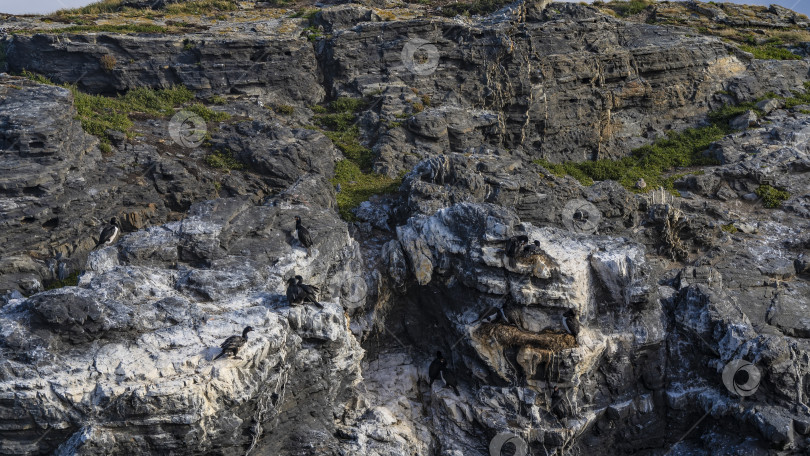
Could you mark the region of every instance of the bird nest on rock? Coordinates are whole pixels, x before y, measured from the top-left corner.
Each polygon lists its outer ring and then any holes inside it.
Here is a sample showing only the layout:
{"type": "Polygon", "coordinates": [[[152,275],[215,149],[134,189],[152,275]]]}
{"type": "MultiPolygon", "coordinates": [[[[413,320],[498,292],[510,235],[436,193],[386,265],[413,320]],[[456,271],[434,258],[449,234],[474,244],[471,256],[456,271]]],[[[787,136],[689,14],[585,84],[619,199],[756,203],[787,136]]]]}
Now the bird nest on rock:
{"type": "Polygon", "coordinates": [[[489,337],[495,339],[501,346],[529,346],[552,351],[559,351],[575,347],[577,345],[574,337],[570,334],[558,333],[546,330],[540,333],[535,333],[522,330],[514,326],[501,324],[483,324],[474,331],[478,337],[489,337]]]}

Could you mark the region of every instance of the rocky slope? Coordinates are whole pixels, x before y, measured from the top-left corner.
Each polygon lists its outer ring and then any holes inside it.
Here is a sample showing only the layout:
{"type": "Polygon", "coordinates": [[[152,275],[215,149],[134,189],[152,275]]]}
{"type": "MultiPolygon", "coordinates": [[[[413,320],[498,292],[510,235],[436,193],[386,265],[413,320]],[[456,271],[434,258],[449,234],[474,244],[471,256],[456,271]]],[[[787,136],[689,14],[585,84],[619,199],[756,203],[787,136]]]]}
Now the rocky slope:
{"type": "Polygon", "coordinates": [[[810,149],[810,115],[806,103],[807,60],[760,60],[728,41],[673,25],[673,7],[698,11],[694,26],[806,28],[799,15],[755,10],[744,24],[739,12],[697,3],[656,5],[625,21],[587,5],[518,2],[486,17],[439,18],[421,5],[339,5],[300,15],[259,4],[210,15],[177,15],[165,4],[154,11],[126,10],[96,17],[18,18],[4,22],[3,63],[12,74],[27,69],[87,92],[104,94],[183,84],[202,102],[230,119],[204,122],[205,140],[183,148],[170,118],[135,112],[129,135],[108,131],[109,150],[82,130],[80,113],[69,89],[0,74],[0,225],[0,303],[0,454],[493,455],[505,441],[532,454],[805,454],[810,446],[810,283],[810,149]],[[589,185],[547,171],[535,159],[561,162],[620,157],[667,132],[707,124],[706,113],[727,104],[748,102],[751,110],[731,122],[738,130],[717,140],[704,152],[715,164],[669,171],[673,190],[629,189],[608,179],[589,185]],[[397,193],[371,197],[347,223],[336,210],[373,169],[391,177],[404,175],[397,193]],[[323,307],[287,305],[284,283],[296,273],[320,288],[323,307]],[[438,349],[460,381],[458,396],[439,379],[429,386],[427,367],[438,349]],[[123,220],[124,237],[112,246],[92,250],[101,223],[115,215],[123,220]],[[254,329],[238,359],[215,359],[221,342],[250,324],[254,329]],[[538,246],[512,263],[505,256],[506,240],[523,233],[538,246]],[[161,33],[106,33],[120,18],[161,27],[161,33]],[[317,241],[309,253],[297,240],[293,221],[299,214],[317,241]],[[575,310],[582,330],[570,336],[561,323],[566,310],[575,310]],[[43,291],[44,285],[80,271],[75,285],[43,291]],[[216,152],[237,165],[211,167],[216,152]]]}

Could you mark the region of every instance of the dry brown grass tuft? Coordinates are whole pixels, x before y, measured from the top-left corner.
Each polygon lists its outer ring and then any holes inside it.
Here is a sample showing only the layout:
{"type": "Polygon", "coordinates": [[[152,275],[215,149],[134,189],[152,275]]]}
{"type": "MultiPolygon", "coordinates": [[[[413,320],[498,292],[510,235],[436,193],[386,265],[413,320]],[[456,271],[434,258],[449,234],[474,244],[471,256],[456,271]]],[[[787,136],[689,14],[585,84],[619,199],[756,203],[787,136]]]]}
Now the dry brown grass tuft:
{"type": "Polygon", "coordinates": [[[101,57],[99,61],[102,68],[108,71],[112,71],[115,67],[117,60],[112,55],[106,54],[101,57]]]}
{"type": "Polygon", "coordinates": [[[574,337],[568,334],[545,331],[541,333],[534,333],[522,330],[514,326],[501,324],[483,324],[476,330],[476,334],[480,337],[490,337],[494,339],[504,346],[531,346],[542,349],[556,351],[572,348],[576,346],[576,341],[574,337]]]}

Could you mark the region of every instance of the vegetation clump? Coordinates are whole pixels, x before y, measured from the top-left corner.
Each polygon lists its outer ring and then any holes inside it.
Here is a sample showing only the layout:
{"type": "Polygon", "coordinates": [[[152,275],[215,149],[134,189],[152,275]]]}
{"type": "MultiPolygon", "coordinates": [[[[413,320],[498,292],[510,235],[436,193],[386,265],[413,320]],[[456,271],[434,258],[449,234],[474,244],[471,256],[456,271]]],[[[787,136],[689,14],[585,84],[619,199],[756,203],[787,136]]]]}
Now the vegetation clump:
{"type": "Polygon", "coordinates": [[[341,150],[346,158],[336,163],[335,176],[332,181],[333,185],[339,186],[340,190],[337,194],[338,211],[345,220],[352,221],[357,219],[351,211],[373,195],[395,192],[399,187],[402,179],[394,179],[372,172],[373,152],[360,143],[360,132],[357,123],[357,113],[368,105],[364,99],[341,97],[331,102],[328,107],[318,106],[310,107],[315,113],[314,119],[318,129],[330,138],[337,148],[341,150]]]}
{"type": "MultiPolygon", "coordinates": [[[[175,86],[164,89],[136,88],[115,97],[83,93],[74,85],[61,85],[70,90],[74,98],[74,105],[83,128],[86,132],[100,138],[103,144],[109,144],[111,138],[107,137],[109,130],[122,132],[130,136],[130,129],[133,125],[131,116],[135,114],[144,114],[157,117],[165,117],[173,115],[177,109],[194,100],[194,93],[184,86],[175,86]]],[[[185,108],[208,121],[224,121],[230,118],[229,114],[212,110],[200,103],[195,103],[185,108]]],[[[36,82],[55,85],[52,81],[41,75],[23,70],[22,75],[36,82]]]]}
{"type": "Polygon", "coordinates": [[[733,223],[729,223],[729,224],[721,226],[721,230],[728,233],[733,234],[737,233],[738,229],[734,225],[733,223]]]}
{"type": "Polygon", "coordinates": [[[777,208],[781,206],[783,202],[787,200],[791,195],[786,191],[780,190],[769,185],[760,185],[755,192],[762,200],[764,207],[769,208],[777,208]]]}
{"type": "Polygon", "coordinates": [[[446,17],[453,17],[457,15],[471,16],[472,15],[487,15],[513,2],[506,0],[475,0],[470,2],[459,2],[447,4],[441,7],[440,14],[446,17]]]}
{"type": "Polygon", "coordinates": [[[206,156],[205,161],[207,165],[213,168],[231,171],[232,170],[241,170],[245,168],[245,164],[237,159],[229,149],[223,150],[216,150],[206,156]]]}
{"type": "MultiPolygon", "coordinates": [[[[716,164],[714,159],[704,156],[703,152],[714,142],[731,132],[728,121],[749,110],[763,114],[756,106],[757,102],[767,99],[781,99],[787,108],[810,103],[810,81],[806,81],[804,85],[805,91],[792,91],[792,98],[769,93],[754,101],[724,106],[708,114],[709,125],[677,132],[668,132],[667,137],[657,140],[653,144],[634,149],[629,156],[616,160],[604,159],[580,162],[551,163],[543,159],[535,160],[535,163],[545,168],[553,174],[561,177],[567,175],[577,179],[582,185],[592,185],[594,181],[607,180],[615,180],[626,188],[635,192],[647,191],[661,186],[676,194],[673,182],[687,174],[680,174],[664,177],[665,173],[675,168],[716,164]],[[646,189],[637,189],[634,184],[642,177],[647,184],[646,189]]],[[[784,191],[784,198],[776,202],[777,195],[770,190],[763,189],[769,197],[765,207],[778,207],[789,195],[784,191]]]]}
{"type": "Polygon", "coordinates": [[[132,33],[166,34],[170,31],[164,26],[152,24],[139,24],[125,24],[121,25],[103,24],[75,25],[61,28],[55,32],[60,33],[100,32],[117,33],[125,34],[132,33]]]}
{"type": "Polygon", "coordinates": [[[79,281],[80,271],[75,271],[63,279],[50,281],[45,283],[43,287],[45,291],[61,288],[68,286],[77,286],[79,281]]]}
{"type": "Polygon", "coordinates": [[[283,115],[292,115],[294,112],[294,107],[289,105],[277,104],[279,105],[273,105],[272,109],[275,113],[283,115]]]}
{"type": "Polygon", "coordinates": [[[653,144],[634,149],[629,156],[617,160],[603,159],[592,161],[551,164],[544,160],[535,160],[536,163],[558,176],[570,175],[585,185],[591,185],[594,181],[615,180],[631,191],[639,192],[661,186],[672,187],[673,178],[669,184],[663,176],[665,172],[675,168],[700,165],[707,165],[716,163],[713,159],[705,157],[702,153],[711,143],[718,140],[730,131],[728,127],[719,122],[705,127],[689,129],[679,132],[669,132],[666,138],[659,139],[653,144]],[[637,189],[634,184],[641,178],[647,183],[646,189],[637,189]]]}
{"type": "Polygon", "coordinates": [[[229,119],[231,116],[227,113],[219,111],[215,111],[198,102],[191,105],[185,108],[185,109],[194,113],[198,115],[202,118],[207,122],[213,121],[216,122],[221,122],[229,119]]]}
{"type": "Polygon", "coordinates": [[[117,62],[114,56],[108,54],[104,54],[99,60],[100,66],[104,69],[108,71],[112,71],[114,69],[117,62]]]}
{"type": "Polygon", "coordinates": [[[627,1],[613,1],[605,4],[600,2],[598,6],[603,6],[611,10],[621,17],[626,17],[635,15],[643,11],[652,4],[652,2],[641,0],[631,0],[627,1]]]}
{"type": "Polygon", "coordinates": [[[776,46],[772,44],[767,44],[765,45],[739,45],[740,49],[753,55],[755,59],[791,60],[801,60],[802,57],[785,48],[776,46]]]}
{"type": "Polygon", "coordinates": [[[338,211],[343,219],[349,221],[357,220],[351,211],[374,195],[396,192],[401,184],[401,179],[393,179],[383,175],[363,170],[351,159],[338,161],[335,168],[335,176],[331,182],[335,185],[340,185],[341,189],[337,194],[338,211]]]}

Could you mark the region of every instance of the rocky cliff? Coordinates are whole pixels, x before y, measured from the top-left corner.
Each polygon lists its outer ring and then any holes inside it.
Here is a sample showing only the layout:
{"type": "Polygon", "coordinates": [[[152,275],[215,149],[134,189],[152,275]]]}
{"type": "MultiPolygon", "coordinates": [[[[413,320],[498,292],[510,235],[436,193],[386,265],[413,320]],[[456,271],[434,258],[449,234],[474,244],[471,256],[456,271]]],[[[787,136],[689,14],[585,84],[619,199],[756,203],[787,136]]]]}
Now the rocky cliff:
{"type": "Polygon", "coordinates": [[[67,12],[49,17],[7,18],[3,25],[0,118],[0,222],[3,226],[0,265],[0,454],[498,455],[503,454],[805,454],[810,446],[810,235],[810,97],[802,46],[768,41],[779,33],[806,34],[807,20],[786,10],[662,3],[628,14],[621,4],[583,5],[520,1],[483,16],[442,17],[432,4],[349,4],[310,9],[222,1],[119,5],[114,11],[67,12]],[[636,158],[653,169],[665,157],[676,156],[659,179],[667,189],[605,177],[636,158]],[[285,282],[295,275],[320,288],[321,305],[287,303],[285,282]],[[182,85],[192,92],[169,107],[118,112],[116,102],[140,107],[182,85]],[[122,220],[123,236],[110,246],[95,247],[99,229],[113,215],[122,220]],[[222,341],[253,326],[237,358],[218,358],[222,341]],[[307,250],[297,237],[294,216],[300,216],[316,242],[307,250]],[[127,128],[95,130],[87,125],[125,114],[127,128]],[[430,384],[428,366],[439,350],[449,367],[430,384]],[[511,259],[506,252],[516,236],[527,236],[528,248],[511,259]],[[737,35],[760,28],[766,39],[740,42],[737,35]],[[761,59],[764,50],[796,59],[761,59]],[[679,8],[696,16],[680,22],[679,8]]]}

